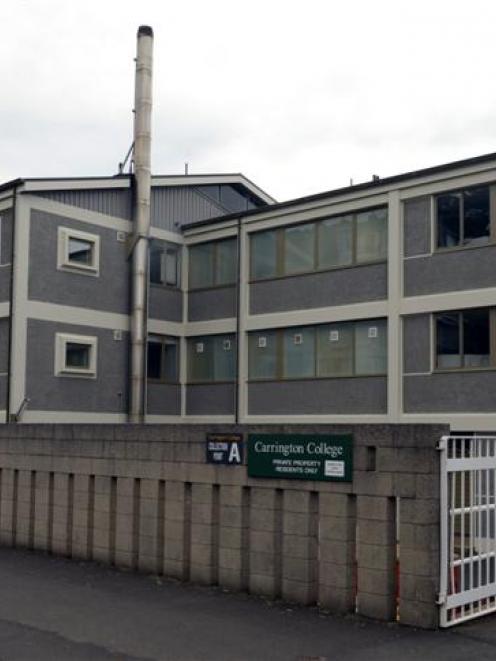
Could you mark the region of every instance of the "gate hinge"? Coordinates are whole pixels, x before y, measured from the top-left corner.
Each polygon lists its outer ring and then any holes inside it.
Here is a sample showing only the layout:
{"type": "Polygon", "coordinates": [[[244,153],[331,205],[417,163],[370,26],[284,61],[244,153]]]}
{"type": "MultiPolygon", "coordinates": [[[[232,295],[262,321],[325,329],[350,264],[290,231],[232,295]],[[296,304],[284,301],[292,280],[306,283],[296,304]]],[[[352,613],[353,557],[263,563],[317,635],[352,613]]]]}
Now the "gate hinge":
{"type": "Polygon", "coordinates": [[[440,606],[446,603],[446,593],[437,593],[436,600],[436,605],[440,606]]]}

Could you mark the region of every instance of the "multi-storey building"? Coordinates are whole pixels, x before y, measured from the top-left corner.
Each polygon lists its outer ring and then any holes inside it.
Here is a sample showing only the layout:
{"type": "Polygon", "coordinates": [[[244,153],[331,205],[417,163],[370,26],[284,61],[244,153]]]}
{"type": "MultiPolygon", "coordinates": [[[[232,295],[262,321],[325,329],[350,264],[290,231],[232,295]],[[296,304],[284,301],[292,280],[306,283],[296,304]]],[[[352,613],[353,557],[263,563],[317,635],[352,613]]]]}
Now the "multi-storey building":
{"type": "MultiPolygon", "coordinates": [[[[149,243],[148,342],[146,392],[147,422],[264,422],[370,423],[447,422],[457,431],[496,430],[496,153],[474,158],[276,204],[271,198],[241,176],[155,177],[152,184],[152,233],[149,243]]],[[[25,421],[125,421],[128,408],[129,254],[131,191],[128,177],[95,180],[19,180],[0,187],[1,251],[0,397],[7,415],[25,421]]]]}

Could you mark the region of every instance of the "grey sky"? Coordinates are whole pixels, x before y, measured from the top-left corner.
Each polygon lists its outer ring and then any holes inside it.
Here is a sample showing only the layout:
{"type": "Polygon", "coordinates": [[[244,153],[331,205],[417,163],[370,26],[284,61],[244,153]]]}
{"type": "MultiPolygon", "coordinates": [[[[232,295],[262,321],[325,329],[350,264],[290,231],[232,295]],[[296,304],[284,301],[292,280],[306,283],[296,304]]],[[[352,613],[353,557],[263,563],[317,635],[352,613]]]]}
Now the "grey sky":
{"type": "Polygon", "coordinates": [[[2,5],[3,28],[0,43],[0,77],[2,88],[0,111],[0,182],[20,176],[65,176],[114,174],[131,141],[135,35],[138,24],[151,24],[155,32],[153,142],[153,173],[182,173],[187,160],[192,173],[241,171],[279,200],[295,197],[369,179],[373,173],[384,176],[496,150],[496,86],[494,82],[496,3],[492,0],[417,0],[413,3],[400,0],[262,0],[189,0],[175,3],[156,0],[88,0],[84,3],[55,0],[18,0],[2,5]]]}

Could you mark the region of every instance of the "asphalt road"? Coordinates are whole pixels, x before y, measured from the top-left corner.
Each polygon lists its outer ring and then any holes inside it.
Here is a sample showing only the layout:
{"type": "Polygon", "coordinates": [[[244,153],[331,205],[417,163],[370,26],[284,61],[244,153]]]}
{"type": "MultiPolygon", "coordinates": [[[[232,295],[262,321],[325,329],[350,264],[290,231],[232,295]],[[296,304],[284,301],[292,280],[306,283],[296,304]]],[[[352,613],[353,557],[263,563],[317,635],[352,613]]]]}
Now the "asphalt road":
{"type": "Polygon", "coordinates": [[[245,595],[230,594],[218,589],[197,587],[93,565],[18,550],[0,549],[0,657],[1,661],[22,660],[36,661],[129,660],[213,660],[327,661],[334,660],[367,661],[390,660],[483,661],[496,659],[496,616],[490,616],[450,630],[427,632],[391,624],[380,624],[354,617],[335,617],[319,613],[316,609],[295,608],[245,595]]]}

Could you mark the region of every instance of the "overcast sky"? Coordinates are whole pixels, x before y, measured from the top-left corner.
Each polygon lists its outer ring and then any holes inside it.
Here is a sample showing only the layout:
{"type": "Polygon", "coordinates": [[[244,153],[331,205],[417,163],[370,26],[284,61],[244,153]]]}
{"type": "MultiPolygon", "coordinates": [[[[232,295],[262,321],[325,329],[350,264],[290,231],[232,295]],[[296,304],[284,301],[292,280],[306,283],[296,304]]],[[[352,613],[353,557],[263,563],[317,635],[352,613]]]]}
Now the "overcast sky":
{"type": "Polygon", "coordinates": [[[157,174],[183,173],[186,160],[192,173],[242,172],[279,201],[367,180],[374,174],[386,176],[496,150],[496,47],[494,43],[495,0],[416,0],[412,3],[399,0],[187,0],[172,2],[156,0],[87,0],[83,2],[64,0],[4,0],[2,7],[2,37],[0,41],[0,182],[19,177],[114,175],[132,140],[132,112],[136,29],[141,23],[153,26],[155,46],[152,171],[157,174]]]}

